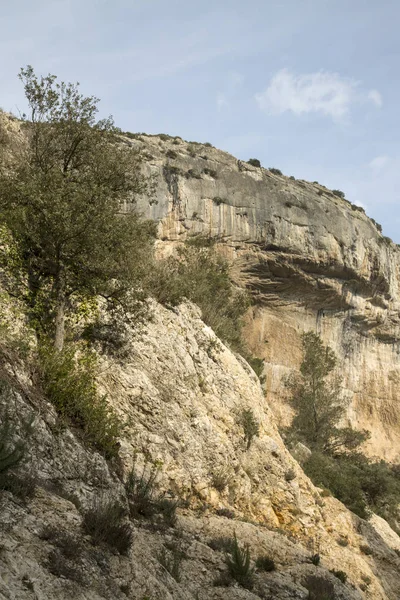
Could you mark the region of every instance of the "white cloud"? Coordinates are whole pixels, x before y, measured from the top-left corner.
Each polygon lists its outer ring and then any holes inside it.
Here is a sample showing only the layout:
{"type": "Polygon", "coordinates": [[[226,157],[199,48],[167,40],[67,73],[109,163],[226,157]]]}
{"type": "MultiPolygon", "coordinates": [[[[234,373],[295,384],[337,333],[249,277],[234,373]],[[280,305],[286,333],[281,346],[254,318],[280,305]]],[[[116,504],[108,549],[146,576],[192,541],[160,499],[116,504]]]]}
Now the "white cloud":
{"type": "Polygon", "coordinates": [[[374,89],[369,91],[368,95],[368,99],[373,102],[376,106],[380,108],[383,104],[382,96],[379,91],[378,91],[374,89]]]}
{"type": "Polygon", "coordinates": [[[382,105],[382,98],[377,90],[372,90],[367,93],[360,90],[360,84],[356,80],[343,77],[336,73],[318,72],[308,74],[294,75],[287,69],[282,69],[274,75],[265,91],[254,96],[261,109],[271,115],[278,115],[288,111],[292,112],[297,115],[314,112],[323,114],[330,117],[336,121],[340,121],[348,115],[352,104],[370,100],[377,106],[382,105]]]}
{"type": "Polygon", "coordinates": [[[369,167],[370,167],[374,170],[379,170],[381,169],[389,162],[389,158],[386,156],[377,156],[369,162],[369,167]]]}

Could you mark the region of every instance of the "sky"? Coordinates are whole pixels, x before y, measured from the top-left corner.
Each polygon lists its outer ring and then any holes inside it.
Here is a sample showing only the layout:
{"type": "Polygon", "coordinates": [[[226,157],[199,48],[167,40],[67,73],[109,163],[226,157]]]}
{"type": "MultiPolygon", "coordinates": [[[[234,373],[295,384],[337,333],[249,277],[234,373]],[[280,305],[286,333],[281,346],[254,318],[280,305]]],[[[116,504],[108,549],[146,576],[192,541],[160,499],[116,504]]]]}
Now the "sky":
{"type": "Polygon", "coordinates": [[[400,18],[400,0],[267,0],[100,0],[0,0],[1,37],[0,42],[0,107],[16,114],[24,111],[24,93],[17,76],[21,67],[31,64],[39,75],[54,74],[64,81],[80,82],[82,93],[100,98],[101,116],[113,115],[117,126],[126,131],[178,135],[189,141],[208,142],[244,160],[258,158],[263,166],[279,168],[284,174],[321,183],[332,189],[342,189],[350,201],[363,206],[368,214],[382,224],[384,233],[400,244],[400,37],[398,33],[400,18]]]}

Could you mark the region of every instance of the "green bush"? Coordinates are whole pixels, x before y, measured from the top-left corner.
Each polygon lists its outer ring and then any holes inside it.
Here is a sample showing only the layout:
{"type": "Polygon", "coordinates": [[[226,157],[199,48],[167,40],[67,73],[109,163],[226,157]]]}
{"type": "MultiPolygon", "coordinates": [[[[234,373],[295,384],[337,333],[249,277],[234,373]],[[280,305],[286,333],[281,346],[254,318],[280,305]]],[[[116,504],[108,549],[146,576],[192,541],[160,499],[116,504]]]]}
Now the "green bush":
{"type": "Polygon", "coordinates": [[[132,544],[132,533],[130,523],[124,522],[125,510],[119,503],[112,501],[101,500],[96,502],[84,513],[82,523],[83,528],[91,537],[94,544],[105,544],[114,550],[121,554],[127,554],[132,544]]]}
{"type": "Polygon", "coordinates": [[[120,419],[109,405],[105,396],[100,396],[96,385],[97,363],[95,353],[84,349],[78,353],[73,345],[67,346],[60,352],[55,350],[50,346],[42,345],[39,350],[39,367],[42,387],[45,394],[60,415],[82,430],[88,442],[109,459],[118,453],[118,441],[124,427],[120,419]]]}
{"type": "Polygon", "coordinates": [[[217,171],[212,169],[206,168],[204,168],[203,171],[204,174],[207,174],[211,176],[212,178],[217,179],[218,175],[217,171]]]}
{"type": "Polygon", "coordinates": [[[217,196],[213,198],[213,202],[218,206],[222,204],[227,204],[229,203],[227,199],[217,196]]]}
{"type": "Polygon", "coordinates": [[[251,158],[246,162],[251,165],[255,167],[261,167],[261,163],[258,159],[252,158],[251,158]]]}
{"type": "Polygon", "coordinates": [[[332,189],[332,193],[338,197],[342,198],[343,200],[345,197],[345,193],[340,190],[338,190],[334,189],[333,191],[332,189]]]}
{"type": "Polygon", "coordinates": [[[197,304],[201,308],[203,321],[212,328],[218,337],[226,343],[234,350],[242,351],[242,340],[241,336],[242,318],[249,304],[248,297],[245,292],[234,287],[231,281],[227,261],[214,250],[212,238],[206,238],[199,236],[194,238],[180,250],[178,256],[161,261],[155,264],[149,277],[148,286],[149,294],[162,304],[177,305],[185,298],[197,304]]]}
{"type": "Polygon", "coordinates": [[[320,576],[313,575],[309,575],[306,579],[303,584],[305,588],[309,591],[309,600],[335,600],[334,586],[331,581],[320,576]]]}
{"type": "Polygon", "coordinates": [[[344,572],[345,571],[332,569],[332,570],[329,571],[336,577],[344,584],[346,583],[347,579],[347,574],[344,572]]]}
{"type": "Polygon", "coordinates": [[[269,168],[269,171],[274,174],[277,175],[282,175],[282,173],[280,169],[274,168],[269,168]]]}
{"type": "Polygon", "coordinates": [[[254,569],[251,568],[250,559],[250,550],[248,545],[246,544],[244,548],[241,548],[235,535],[230,552],[226,558],[228,569],[231,576],[243,587],[250,590],[254,587],[254,569]]]}
{"type": "Polygon", "coordinates": [[[276,568],[274,560],[267,556],[261,556],[256,559],[256,563],[255,564],[258,571],[270,572],[275,570],[276,568]]]}
{"type": "Polygon", "coordinates": [[[242,426],[247,449],[249,449],[254,437],[259,436],[259,423],[254,414],[252,409],[244,409],[240,412],[238,422],[242,426]]]}

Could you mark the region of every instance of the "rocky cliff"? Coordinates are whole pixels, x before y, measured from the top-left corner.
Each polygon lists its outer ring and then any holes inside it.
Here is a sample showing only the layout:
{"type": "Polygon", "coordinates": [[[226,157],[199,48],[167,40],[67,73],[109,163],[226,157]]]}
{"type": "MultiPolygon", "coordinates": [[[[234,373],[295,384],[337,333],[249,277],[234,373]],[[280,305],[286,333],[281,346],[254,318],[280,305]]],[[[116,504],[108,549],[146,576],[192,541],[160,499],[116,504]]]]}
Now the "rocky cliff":
{"type": "Polygon", "coordinates": [[[252,166],[208,145],[188,143],[178,138],[139,135],[124,141],[142,149],[155,185],[155,193],[151,202],[143,197],[139,203],[142,213],[159,221],[160,245],[165,253],[174,244],[196,234],[212,235],[218,238],[222,250],[232,262],[235,279],[251,289],[255,303],[248,320],[246,336],[253,353],[265,361],[265,394],[278,420],[285,423],[289,417],[282,390],[282,377],[300,362],[300,334],[307,329],[316,330],[333,349],[339,358],[348,404],[348,421],[354,427],[368,429],[372,434],[365,451],[392,460],[398,460],[400,455],[400,426],[398,397],[400,390],[399,354],[400,350],[399,289],[400,248],[380,232],[380,227],[359,208],[321,185],[298,180],[252,166]]]}
{"type": "MultiPolygon", "coordinates": [[[[376,517],[367,523],[348,511],[340,502],[314,487],[282,443],[258,380],[245,361],[233,355],[201,320],[198,308],[187,303],[171,311],[153,303],[151,321],[143,331],[130,338],[123,361],[101,356],[101,384],[113,406],[130,423],[121,441],[120,455],[122,464],[117,468],[83,445],[79,432],[67,428],[35,386],[33,372],[10,350],[1,345],[2,380],[9,383],[14,417],[21,420],[34,416],[29,442],[30,456],[25,466],[25,478],[34,474],[38,485],[32,499],[2,491],[0,495],[0,597],[15,600],[99,600],[103,599],[200,600],[307,600],[311,590],[337,600],[396,600],[399,596],[400,540],[383,520],[376,517]],[[106,544],[94,545],[82,526],[82,516],[94,501],[115,497],[125,504],[124,488],[117,471],[126,473],[134,461],[139,472],[145,465],[158,464],[158,485],[171,497],[180,499],[177,522],[167,526],[148,516],[132,519],[133,545],[127,556],[111,553],[106,544]],[[252,565],[257,557],[266,555],[275,561],[276,570],[267,573],[258,568],[252,591],[222,582],[226,570],[224,538],[232,539],[235,533],[240,544],[249,543],[252,565]],[[260,424],[259,434],[248,449],[238,417],[241,411],[251,406],[260,424]],[[161,560],[162,552],[171,557],[178,547],[182,561],[174,578],[161,560]],[[344,584],[329,570],[343,571],[349,579],[344,584]],[[311,557],[318,552],[321,564],[312,564],[311,557]]],[[[11,402],[2,392],[0,403],[11,402]]]]}

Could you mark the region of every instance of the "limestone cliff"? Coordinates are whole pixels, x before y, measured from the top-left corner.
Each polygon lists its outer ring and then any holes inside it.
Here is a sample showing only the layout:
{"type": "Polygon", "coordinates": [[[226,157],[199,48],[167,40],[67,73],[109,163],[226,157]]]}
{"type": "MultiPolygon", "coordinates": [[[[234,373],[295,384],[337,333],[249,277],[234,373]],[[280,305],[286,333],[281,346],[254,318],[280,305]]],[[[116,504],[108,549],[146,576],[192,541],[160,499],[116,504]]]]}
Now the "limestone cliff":
{"type": "Polygon", "coordinates": [[[172,244],[199,233],[217,237],[226,256],[232,261],[236,279],[251,289],[256,303],[248,319],[247,340],[254,353],[265,360],[266,390],[267,399],[279,420],[287,421],[289,414],[282,395],[282,376],[300,363],[300,334],[307,329],[316,330],[334,350],[340,361],[348,404],[348,421],[355,427],[371,430],[371,439],[366,449],[371,454],[391,460],[400,460],[400,422],[399,413],[400,371],[399,367],[400,337],[399,306],[400,248],[380,233],[379,228],[360,208],[337,196],[320,184],[297,180],[252,166],[208,145],[187,143],[180,139],[155,136],[138,136],[133,140],[125,139],[126,143],[141,147],[156,185],[152,202],[143,197],[139,203],[142,213],[159,221],[159,235],[164,251],[172,244]]]}
{"type": "Polygon", "coordinates": [[[348,511],[341,503],[314,487],[284,446],[255,374],[241,358],[233,355],[201,320],[198,308],[186,303],[171,311],[153,303],[151,320],[143,331],[130,339],[123,360],[101,356],[101,384],[116,409],[130,424],[121,442],[120,454],[123,464],[117,470],[83,445],[78,434],[58,421],[52,408],[35,388],[34,376],[12,351],[1,345],[2,377],[11,385],[14,413],[18,419],[34,415],[33,430],[29,439],[30,461],[25,465],[26,475],[35,474],[38,485],[33,499],[24,501],[6,491],[0,493],[0,598],[20,600],[99,600],[103,599],[162,600],[307,600],[313,580],[335,600],[396,600],[399,596],[400,540],[378,517],[367,523],[348,511]],[[127,557],[110,553],[105,546],[94,546],[81,529],[82,515],[95,498],[114,497],[126,502],[118,471],[126,473],[136,454],[136,469],[147,462],[160,465],[159,484],[170,496],[181,499],[177,522],[172,528],[142,517],[132,521],[133,546],[127,557]],[[220,538],[232,538],[235,532],[240,542],[249,544],[252,561],[265,554],[276,560],[276,571],[256,573],[253,591],[234,586],[224,587],[218,581],[227,568],[220,538]],[[252,407],[261,425],[259,435],[248,450],[238,418],[241,409],[252,407]],[[177,582],[160,563],[160,551],[178,547],[184,556],[177,582]],[[329,572],[332,568],[347,573],[346,585],[329,572]],[[312,564],[311,555],[320,553],[320,566],[312,564]]]}

